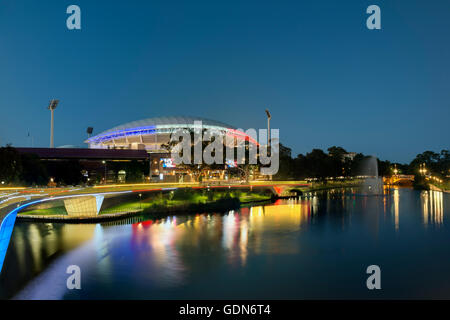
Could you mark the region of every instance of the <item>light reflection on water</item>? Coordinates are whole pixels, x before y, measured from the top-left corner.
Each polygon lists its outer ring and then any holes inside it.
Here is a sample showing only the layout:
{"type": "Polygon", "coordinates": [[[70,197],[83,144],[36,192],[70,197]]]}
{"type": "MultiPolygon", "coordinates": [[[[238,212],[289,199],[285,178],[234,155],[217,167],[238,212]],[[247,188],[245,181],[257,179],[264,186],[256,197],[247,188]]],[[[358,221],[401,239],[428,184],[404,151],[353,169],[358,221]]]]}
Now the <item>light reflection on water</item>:
{"type": "Polygon", "coordinates": [[[421,199],[423,215],[423,222],[426,227],[428,224],[437,225],[441,225],[443,222],[443,212],[444,214],[443,205],[443,193],[438,191],[423,191],[421,194],[421,199]]]}
{"type": "Polygon", "coordinates": [[[395,284],[385,289],[386,297],[422,296],[422,291],[406,290],[407,280],[424,271],[423,265],[416,265],[426,255],[429,260],[427,267],[434,269],[429,281],[431,297],[434,289],[450,298],[450,289],[436,280],[440,277],[449,280],[450,276],[438,271],[450,267],[450,261],[438,265],[450,248],[450,232],[446,227],[450,195],[435,191],[415,191],[404,189],[393,189],[384,196],[361,196],[343,189],[315,193],[297,200],[280,200],[273,204],[246,208],[224,214],[212,213],[172,216],[162,219],[136,218],[134,222],[126,221],[101,225],[74,225],[22,223],[16,227],[0,281],[2,297],[10,297],[31,279],[35,278],[19,298],[46,298],[44,291],[30,288],[46,286],[52,287],[52,283],[65,283],[67,263],[79,264],[83,271],[84,289],[80,292],[57,291],[63,295],[50,298],[303,298],[364,297],[369,294],[362,285],[364,278],[364,266],[375,262],[393,270],[389,276],[395,284]],[[406,263],[414,263],[409,275],[403,275],[406,263]],[[49,270],[58,275],[50,280],[44,276],[49,270]],[[434,249],[431,257],[428,245],[434,249]]]}
{"type": "Polygon", "coordinates": [[[393,202],[394,209],[395,225],[395,229],[398,230],[399,226],[399,191],[398,189],[394,189],[393,192],[394,204],[393,202]]]}

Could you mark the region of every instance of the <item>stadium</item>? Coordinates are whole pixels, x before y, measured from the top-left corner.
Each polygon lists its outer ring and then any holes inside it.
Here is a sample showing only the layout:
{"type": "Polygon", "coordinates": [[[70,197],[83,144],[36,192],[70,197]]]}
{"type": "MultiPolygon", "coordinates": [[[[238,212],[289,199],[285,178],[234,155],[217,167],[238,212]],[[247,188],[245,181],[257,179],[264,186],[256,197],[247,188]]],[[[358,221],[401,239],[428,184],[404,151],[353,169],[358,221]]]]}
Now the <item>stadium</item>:
{"type": "Polygon", "coordinates": [[[170,136],[174,131],[184,129],[190,130],[198,128],[196,121],[201,121],[201,125],[203,129],[214,130],[224,135],[230,136],[238,140],[243,140],[250,141],[257,144],[257,142],[243,132],[230,125],[218,121],[197,117],[158,117],[135,121],[120,125],[89,138],[85,141],[91,149],[124,149],[145,150],[150,153],[167,153],[167,149],[162,146],[170,141],[170,136]]]}
{"type": "MultiPolygon", "coordinates": [[[[149,178],[152,181],[164,181],[169,182],[180,181],[180,177],[184,181],[191,181],[191,175],[189,171],[184,168],[178,167],[174,164],[169,152],[163,145],[168,143],[173,132],[177,130],[184,130],[203,129],[212,130],[227,137],[231,137],[234,144],[240,141],[246,141],[258,145],[258,142],[243,132],[230,125],[217,121],[200,117],[183,117],[161,117],[144,119],[123,124],[109,129],[89,138],[84,142],[88,144],[88,149],[117,151],[122,150],[133,150],[147,153],[150,161],[149,178]]],[[[227,179],[226,170],[237,166],[236,162],[231,161],[224,168],[213,170],[207,170],[204,176],[214,179],[227,179]]]]}

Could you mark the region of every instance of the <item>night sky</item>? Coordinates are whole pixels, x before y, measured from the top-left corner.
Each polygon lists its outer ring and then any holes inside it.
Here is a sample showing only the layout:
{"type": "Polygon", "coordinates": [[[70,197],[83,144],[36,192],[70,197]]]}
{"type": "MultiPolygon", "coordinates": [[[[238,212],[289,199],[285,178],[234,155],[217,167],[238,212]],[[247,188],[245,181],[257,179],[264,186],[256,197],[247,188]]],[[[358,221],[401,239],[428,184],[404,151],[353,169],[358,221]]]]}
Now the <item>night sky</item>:
{"type": "Polygon", "coordinates": [[[379,1],[319,1],[93,1],[73,0],[69,1],[1,0],[0,5],[0,108],[1,112],[0,145],[31,146],[30,133],[34,138],[34,146],[48,147],[50,114],[46,108],[51,98],[61,99],[55,114],[55,146],[74,145],[85,147],[86,127],[94,126],[94,134],[126,122],[151,117],[178,115],[199,116],[219,120],[244,129],[266,127],[265,107],[272,112],[272,128],[279,128],[282,143],[292,148],[294,155],[334,145],[393,161],[408,162],[418,153],[428,150],[438,151],[449,147],[450,83],[450,1],[379,1]],[[66,8],[72,4],[80,5],[82,30],[68,30],[66,26],[66,8]],[[366,29],[366,8],[372,4],[380,5],[382,30],[366,29]]]}

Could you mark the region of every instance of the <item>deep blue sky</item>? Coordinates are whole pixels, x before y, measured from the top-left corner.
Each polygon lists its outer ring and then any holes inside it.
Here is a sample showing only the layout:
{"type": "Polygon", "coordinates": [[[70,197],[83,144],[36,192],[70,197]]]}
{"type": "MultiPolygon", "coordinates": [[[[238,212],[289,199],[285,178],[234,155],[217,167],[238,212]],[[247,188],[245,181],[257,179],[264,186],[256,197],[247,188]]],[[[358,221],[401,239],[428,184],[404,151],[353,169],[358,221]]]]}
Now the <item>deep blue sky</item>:
{"type": "Polygon", "coordinates": [[[83,145],[86,126],[93,126],[96,133],[125,122],[156,116],[183,115],[202,116],[223,121],[242,128],[258,128],[267,126],[264,110],[268,105],[273,115],[272,127],[279,128],[282,142],[293,149],[294,154],[335,145],[393,161],[408,162],[418,153],[430,149],[436,151],[449,147],[450,91],[450,1],[333,1],[209,1],[45,1],[1,0],[0,5],[0,108],[1,112],[0,145],[29,146],[28,132],[34,135],[34,146],[49,146],[49,113],[46,107],[51,97],[62,100],[56,112],[55,145],[83,145]],[[82,31],[71,31],[66,28],[66,8],[71,4],[80,5],[82,13],[82,31]],[[372,4],[380,5],[382,14],[382,30],[371,31],[366,28],[366,7],[372,4]]]}

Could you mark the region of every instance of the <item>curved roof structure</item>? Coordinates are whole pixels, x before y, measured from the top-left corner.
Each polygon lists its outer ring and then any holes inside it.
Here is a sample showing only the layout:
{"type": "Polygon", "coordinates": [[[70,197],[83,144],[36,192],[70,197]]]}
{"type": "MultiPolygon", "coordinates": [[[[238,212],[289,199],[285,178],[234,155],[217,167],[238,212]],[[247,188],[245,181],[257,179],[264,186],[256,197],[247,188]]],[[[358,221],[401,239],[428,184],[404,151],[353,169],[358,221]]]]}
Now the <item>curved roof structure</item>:
{"type": "Polygon", "coordinates": [[[239,131],[233,126],[217,121],[200,117],[194,117],[181,116],[177,117],[162,117],[150,118],[126,123],[109,129],[86,140],[90,147],[101,147],[108,144],[116,146],[117,145],[127,146],[131,143],[138,143],[146,145],[157,144],[168,139],[163,139],[163,137],[177,129],[195,128],[195,121],[201,121],[202,128],[209,129],[218,130],[226,134],[231,134],[250,141],[255,142],[244,133],[239,131]],[[157,135],[160,138],[149,139],[149,137],[157,135]]]}
{"type": "Polygon", "coordinates": [[[144,119],[130,122],[114,127],[99,134],[100,135],[117,131],[121,130],[125,130],[134,128],[138,128],[158,126],[185,125],[193,125],[195,121],[202,121],[203,126],[213,126],[226,128],[235,129],[233,126],[217,121],[200,117],[195,117],[181,116],[175,117],[157,117],[144,119]]]}

